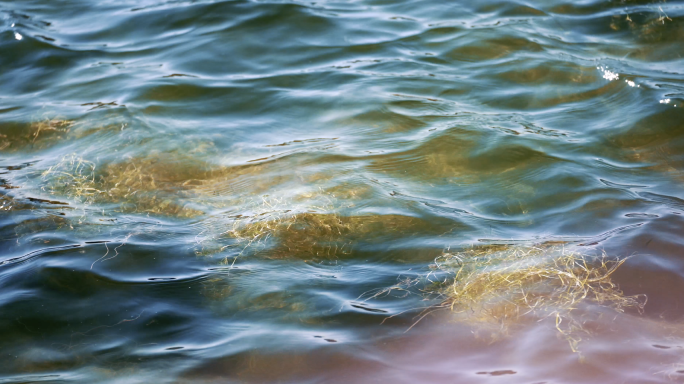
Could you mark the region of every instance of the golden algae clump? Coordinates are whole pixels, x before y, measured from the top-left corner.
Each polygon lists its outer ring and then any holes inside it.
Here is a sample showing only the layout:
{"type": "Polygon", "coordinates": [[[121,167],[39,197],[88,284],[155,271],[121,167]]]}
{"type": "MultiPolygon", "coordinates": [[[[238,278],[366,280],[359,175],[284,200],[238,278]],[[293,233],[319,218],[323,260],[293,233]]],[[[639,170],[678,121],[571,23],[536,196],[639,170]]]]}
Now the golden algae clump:
{"type": "Polygon", "coordinates": [[[128,124],[122,121],[121,117],[116,114],[100,115],[96,118],[85,118],[77,120],[60,117],[50,113],[43,113],[34,117],[31,123],[9,122],[0,123],[0,150],[10,152],[39,150],[49,148],[62,143],[71,142],[99,133],[119,134],[128,124]]]}
{"type": "Polygon", "coordinates": [[[9,127],[0,131],[0,150],[15,150],[25,148],[30,146],[40,148],[46,147],[55,142],[64,139],[69,132],[71,127],[75,124],[73,120],[67,120],[56,118],[45,119],[31,123],[27,126],[23,126],[9,127]]]}
{"type": "Polygon", "coordinates": [[[203,213],[198,210],[181,205],[181,199],[188,196],[184,193],[197,175],[203,175],[201,170],[189,169],[190,165],[176,166],[153,157],[142,159],[131,159],[118,163],[108,164],[99,168],[93,163],[73,154],[63,157],[61,161],[42,173],[42,177],[51,193],[61,195],[87,205],[92,204],[119,204],[120,211],[138,213],[149,213],[182,217],[193,217],[203,213]]]}
{"type": "Polygon", "coordinates": [[[408,234],[419,227],[422,221],[413,217],[398,215],[373,215],[343,216],[338,214],[309,212],[299,213],[282,212],[269,214],[267,218],[253,217],[235,221],[232,229],[225,234],[236,240],[235,245],[242,248],[242,252],[248,249],[256,250],[268,247],[270,257],[277,258],[295,257],[306,258],[332,258],[342,255],[349,255],[357,241],[370,241],[389,234],[395,235],[408,234]]]}
{"type": "Polygon", "coordinates": [[[185,206],[182,202],[192,196],[191,189],[209,175],[209,165],[194,159],[184,158],[170,160],[158,155],[145,158],[137,158],[129,159],[123,162],[109,164],[103,167],[99,174],[101,184],[106,192],[106,200],[121,204],[121,209],[126,212],[149,213],[182,217],[195,217],[204,213],[200,210],[185,206]]]}
{"type": "Polygon", "coordinates": [[[236,245],[242,247],[243,251],[248,249],[257,250],[274,244],[269,252],[270,256],[276,258],[282,258],[291,256],[310,257],[334,257],[340,254],[350,254],[352,246],[350,236],[352,229],[348,221],[335,214],[309,213],[291,214],[293,215],[283,214],[272,215],[266,220],[238,220],[227,234],[236,239],[236,245]]]}
{"type": "Polygon", "coordinates": [[[95,164],[73,154],[62,157],[61,161],[46,170],[42,174],[42,179],[47,182],[48,189],[51,193],[63,195],[82,203],[91,203],[99,194],[103,193],[95,179],[95,164]]]}
{"type": "Polygon", "coordinates": [[[277,198],[266,195],[245,200],[236,201],[234,210],[243,213],[238,215],[220,215],[209,218],[197,239],[197,254],[206,256],[219,253],[229,248],[237,251],[230,254],[228,258],[245,254],[259,254],[272,258],[297,258],[305,260],[333,259],[351,254],[354,248],[359,244],[371,244],[398,238],[404,238],[427,234],[439,235],[445,232],[445,227],[453,228],[453,222],[446,220],[427,221],[416,217],[394,214],[383,214],[346,215],[343,213],[355,206],[354,199],[368,192],[363,188],[356,189],[345,186],[344,191],[348,192],[340,199],[328,189],[322,189],[316,192],[310,191],[293,196],[277,198]],[[215,228],[225,228],[217,232],[215,228]]]}
{"type": "MultiPolygon", "coordinates": [[[[141,157],[131,157],[111,162],[94,163],[75,154],[65,156],[42,174],[45,188],[54,194],[63,196],[85,204],[118,204],[120,211],[134,213],[148,213],[186,218],[204,215],[201,206],[224,207],[228,204],[219,197],[224,194],[231,194],[233,185],[240,176],[249,176],[262,170],[260,166],[219,166],[193,157],[191,153],[183,154],[178,151],[152,153],[141,157]]],[[[230,206],[234,205],[232,200],[230,206]]]]}
{"type": "Polygon", "coordinates": [[[591,303],[621,312],[628,308],[643,309],[647,298],[643,295],[627,296],[610,277],[626,260],[611,260],[604,254],[594,259],[561,245],[542,244],[528,247],[496,245],[475,248],[455,253],[446,253],[436,259],[434,268],[452,275],[449,279],[435,285],[444,298],[439,307],[446,308],[463,315],[465,320],[483,324],[492,322],[504,327],[514,321],[528,315],[540,317],[555,317],[556,327],[568,340],[572,349],[576,351],[582,329],[581,323],[573,318],[571,312],[582,304],[591,303]]]}

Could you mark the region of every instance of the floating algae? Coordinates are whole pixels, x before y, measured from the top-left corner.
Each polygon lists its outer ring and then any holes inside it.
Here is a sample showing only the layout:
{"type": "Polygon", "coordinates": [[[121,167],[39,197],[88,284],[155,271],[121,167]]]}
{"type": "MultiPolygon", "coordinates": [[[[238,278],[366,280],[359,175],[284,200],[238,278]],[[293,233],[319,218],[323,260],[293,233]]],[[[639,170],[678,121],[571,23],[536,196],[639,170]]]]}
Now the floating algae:
{"type": "Polygon", "coordinates": [[[62,158],[60,162],[42,173],[43,180],[47,182],[47,187],[52,194],[59,194],[70,198],[82,203],[91,203],[99,193],[102,193],[95,180],[95,164],[74,155],[69,155],[62,158]]]}
{"type": "Polygon", "coordinates": [[[189,196],[188,192],[197,178],[205,175],[207,171],[193,167],[197,161],[180,166],[182,159],[175,164],[166,160],[160,155],[140,159],[136,158],[117,163],[112,163],[98,168],[95,163],[74,155],[67,155],[58,163],[43,172],[42,177],[51,193],[69,198],[86,205],[116,203],[122,212],[149,213],[181,217],[193,217],[203,214],[200,210],[182,205],[183,199],[189,196]]]}
{"type": "Polygon", "coordinates": [[[148,213],[181,217],[195,217],[204,213],[200,210],[186,206],[188,198],[192,196],[191,190],[193,186],[201,183],[201,179],[209,177],[208,165],[191,159],[176,159],[169,161],[160,156],[154,156],[149,158],[139,159],[130,159],[125,162],[110,164],[104,167],[100,175],[101,184],[106,192],[106,197],[109,201],[120,203],[122,211],[148,213]]]}
{"type": "MultiPolygon", "coordinates": [[[[216,208],[236,205],[234,199],[227,202],[220,197],[225,194],[230,195],[232,185],[238,183],[240,177],[249,177],[262,171],[263,165],[219,166],[193,157],[191,153],[181,153],[177,149],[166,152],[155,152],[143,157],[129,157],[119,161],[94,163],[75,154],[66,155],[57,163],[42,173],[43,188],[53,194],[65,197],[86,205],[95,204],[118,204],[121,212],[154,214],[187,218],[199,216],[204,214],[203,208],[210,207],[216,208]]],[[[272,187],[273,181],[260,185],[255,185],[256,189],[272,187]]],[[[260,175],[262,179],[269,179],[264,175],[260,175]]]]}
{"type": "Polygon", "coordinates": [[[321,189],[278,198],[265,195],[256,198],[236,200],[233,213],[214,216],[204,222],[205,229],[196,237],[197,246],[196,254],[206,256],[217,254],[227,250],[231,251],[225,260],[247,254],[260,254],[274,259],[333,260],[350,254],[359,245],[372,245],[394,238],[406,238],[427,235],[440,235],[453,229],[455,222],[443,218],[427,220],[406,215],[392,214],[348,214],[357,210],[357,200],[366,198],[370,191],[364,186],[343,185],[336,188],[321,189]]]}
{"type": "Polygon", "coordinates": [[[64,139],[74,124],[74,121],[56,118],[51,119],[45,119],[26,125],[5,125],[1,127],[0,132],[0,150],[7,151],[22,149],[29,147],[40,148],[46,147],[51,143],[64,139]]]}
{"type": "Polygon", "coordinates": [[[409,236],[418,232],[433,229],[429,224],[418,218],[400,215],[369,215],[345,216],[334,213],[321,213],[311,212],[295,213],[283,211],[243,218],[234,222],[233,228],[224,233],[224,237],[234,239],[233,246],[240,248],[240,255],[248,250],[253,253],[267,248],[269,257],[278,258],[328,259],[351,254],[355,245],[362,241],[371,243],[386,236],[409,236]]]}
{"type": "Polygon", "coordinates": [[[628,308],[642,311],[647,298],[642,295],[626,296],[610,277],[626,260],[610,260],[605,254],[599,257],[591,258],[561,245],[542,244],[529,247],[495,245],[475,248],[457,253],[446,253],[436,259],[433,269],[449,273],[452,277],[432,287],[445,298],[437,308],[449,309],[463,316],[464,320],[481,324],[494,323],[503,328],[524,316],[543,317],[555,317],[556,327],[568,341],[575,353],[583,330],[581,323],[572,316],[572,311],[584,304],[594,304],[621,312],[628,308]]]}
{"type": "Polygon", "coordinates": [[[97,117],[75,120],[52,116],[44,112],[40,117],[34,117],[34,121],[29,123],[9,122],[0,123],[0,151],[8,152],[33,151],[50,148],[61,143],[71,142],[99,133],[119,134],[128,124],[119,114],[97,115],[97,117]]]}
{"type": "Polygon", "coordinates": [[[228,234],[237,240],[237,245],[245,249],[250,248],[257,249],[274,245],[269,253],[272,258],[283,258],[293,255],[297,255],[301,257],[334,257],[341,255],[350,254],[353,246],[351,236],[352,226],[348,219],[344,219],[337,214],[305,213],[289,215],[285,213],[273,215],[266,220],[250,220],[236,221],[233,228],[228,234]],[[271,239],[271,244],[267,241],[271,239]]]}

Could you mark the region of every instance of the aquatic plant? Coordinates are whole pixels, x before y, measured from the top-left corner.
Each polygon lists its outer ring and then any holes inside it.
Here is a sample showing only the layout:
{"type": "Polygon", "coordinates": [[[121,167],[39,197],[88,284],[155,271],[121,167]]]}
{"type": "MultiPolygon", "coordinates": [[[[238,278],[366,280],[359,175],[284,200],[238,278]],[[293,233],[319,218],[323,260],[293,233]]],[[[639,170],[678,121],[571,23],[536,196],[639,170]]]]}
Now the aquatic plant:
{"type": "Polygon", "coordinates": [[[95,179],[95,164],[71,153],[65,156],[56,164],[52,166],[42,173],[42,179],[47,182],[47,187],[51,193],[64,195],[79,202],[90,203],[100,194],[105,193],[97,187],[99,187],[95,179]]]}
{"type": "MultiPolygon", "coordinates": [[[[219,196],[231,190],[231,186],[242,176],[249,177],[253,174],[259,174],[263,169],[263,165],[229,166],[220,166],[192,157],[193,150],[183,154],[179,149],[165,152],[155,152],[139,157],[129,157],[108,162],[102,160],[96,163],[75,154],[66,155],[55,164],[42,173],[43,188],[53,194],[65,197],[86,205],[95,204],[117,204],[120,211],[134,213],[154,214],[187,218],[204,215],[203,207],[223,207],[236,205],[235,199],[225,202],[219,196]]],[[[253,187],[258,190],[271,187],[274,182],[270,181],[253,187]]]]}
{"type": "Polygon", "coordinates": [[[642,311],[646,302],[645,295],[626,296],[610,276],[628,259],[614,260],[603,254],[597,257],[589,257],[563,244],[542,244],[528,247],[519,246],[495,245],[473,248],[459,252],[447,252],[436,259],[432,269],[448,273],[449,278],[435,282],[429,291],[441,294],[444,300],[435,308],[452,310],[464,320],[481,324],[494,323],[503,328],[525,316],[554,317],[557,330],[568,340],[573,351],[577,351],[578,344],[584,331],[581,323],[572,316],[572,311],[584,304],[594,304],[621,312],[629,308],[642,311]]]}
{"type": "Polygon", "coordinates": [[[204,298],[208,300],[213,309],[219,311],[226,311],[232,313],[238,312],[243,313],[256,312],[274,310],[281,311],[286,316],[292,316],[298,319],[302,319],[303,313],[311,304],[302,298],[287,291],[265,292],[256,292],[252,289],[245,289],[244,284],[236,283],[236,277],[219,276],[210,278],[203,282],[200,292],[204,298]]]}
{"type": "Polygon", "coordinates": [[[22,151],[34,151],[49,148],[62,143],[69,143],[98,133],[105,134],[109,137],[120,134],[128,125],[127,119],[119,113],[100,113],[95,116],[75,120],[57,116],[52,113],[45,112],[36,114],[30,123],[17,123],[7,122],[0,125],[0,150],[11,152],[22,151]]]}
{"type": "Polygon", "coordinates": [[[163,161],[161,156],[152,156],[147,158],[129,159],[123,162],[109,164],[104,167],[99,176],[103,187],[106,191],[106,200],[120,204],[122,211],[166,215],[184,218],[193,217],[203,214],[201,210],[185,206],[183,199],[189,197],[188,190],[207,172],[199,167],[196,160],[184,162],[182,158],[173,162],[163,161]]]}
{"type": "Polygon", "coordinates": [[[9,127],[0,132],[0,150],[12,150],[24,148],[28,146],[36,146],[41,147],[45,146],[47,142],[53,142],[64,138],[74,124],[74,121],[57,118],[45,118],[24,126],[9,127]]]}
{"type": "Polygon", "coordinates": [[[368,215],[348,216],[343,213],[356,206],[358,200],[366,198],[371,193],[367,185],[342,184],[326,188],[311,188],[289,196],[251,195],[232,198],[229,212],[208,218],[204,223],[205,228],[196,238],[196,255],[207,256],[217,254],[229,248],[238,249],[237,256],[248,254],[257,254],[263,251],[271,258],[332,259],[342,255],[349,255],[357,241],[371,241],[388,234],[388,231],[407,230],[415,225],[420,225],[421,220],[413,217],[397,215],[368,215]]]}
{"type": "Polygon", "coordinates": [[[331,259],[351,254],[355,245],[360,242],[371,242],[390,234],[394,236],[408,235],[417,232],[419,227],[429,228],[426,222],[413,217],[398,215],[369,215],[345,216],[335,213],[302,212],[297,213],[286,211],[274,211],[250,217],[242,217],[234,221],[232,228],[223,235],[234,240],[229,246],[239,247],[241,255],[248,251],[252,253],[267,249],[269,258],[331,259]]]}
{"type": "Polygon", "coordinates": [[[349,220],[335,214],[312,213],[288,214],[290,212],[271,212],[266,220],[249,218],[235,221],[233,227],[227,234],[236,240],[236,245],[242,248],[241,253],[250,248],[254,250],[271,245],[276,245],[269,250],[270,257],[281,258],[288,256],[309,257],[334,257],[351,253],[352,247],[351,235],[352,231],[352,225],[349,220]],[[271,244],[267,241],[271,239],[271,244]]]}
{"type": "Polygon", "coordinates": [[[182,167],[174,167],[154,157],[142,159],[129,159],[123,162],[104,165],[100,171],[94,163],[74,154],[63,157],[59,162],[42,173],[42,178],[50,192],[87,205],[113,203],[118,204],[121,212],[148,213],[181,217],[193,217],[204,213],[199,210],[181,205],[180,198],[184,197],[183,192],[192,181],[192,171],[182,167]]]}

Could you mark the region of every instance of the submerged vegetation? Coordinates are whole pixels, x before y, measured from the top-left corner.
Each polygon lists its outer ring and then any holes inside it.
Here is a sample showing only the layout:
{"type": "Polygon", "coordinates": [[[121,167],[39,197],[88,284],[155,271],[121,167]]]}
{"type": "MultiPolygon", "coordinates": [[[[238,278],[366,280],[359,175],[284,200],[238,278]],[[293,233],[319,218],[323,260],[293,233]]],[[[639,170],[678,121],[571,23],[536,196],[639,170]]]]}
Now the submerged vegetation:
{"type": "Polygon", "coordinates": [[[420,227],[424,227],[425,223],[418,219],[399,215],[378,215],[344,216],[332,213],[324,213],[306,212],[297,214],[288,212],[270,213],[268,218],[246,218],[235,221],[232,229],[224,234],[235,239],[234,245],[241,248],[241,253],[248,249],[255,251],[270,245],[268,255],[273,258],[297,257],[302,258],[333,258],[350,254],[355,244],[360,241],[371,242],[388,234],[408,236],[420,227]]]}
{"type": "Polygon", "coordinates": [[[622,292],[611,276],[626,260],[611,260],[604,254],[597,257],[589,257],[563,245],[543,244],[529,247],[496,245],[474,248],[460,252],[446,253],[436,259],[433,269],[437,272],[446,272],[450,277],[435,283],[430,291],[439,293],[444,300],[436,308],[448,309],[460,315],[463,320],[481,324],[495,323],[502,328],[525,316],[542,317],[554,317],[557,330],[568,340],[573,351],[577,351],[577,346],[584,330],[581,322],[573,317],[572,311],[585,304],[594,304],[621,312],[629,308],[642,311],[646,302],[646,297],[642,295],[629,296],[622,292]]]}
{"type": "Polygon", "coordinates": [[[286,1],[33,1],[9,1],[1,8],[0,107],[0,334],[0,382],[202,383],[505,382],[519,383],[644,382],[684,382],[684,303],[676,292],[684,290],[684,238],[684,71],[684,1],[660,0],[423,2],[369,1],[310,3],[286,1]]]}
{"type": "Polygon", "coordinates": [[[47,189],[53,194],[64,196],[84,204],[118,204],[118,209],[124,212],[147,213],[173,216],[182,218],[193,217],[203,214],[201,210],[186,206],[184,199],[188,197],[191,189],[206,172],[187,166],[175,166],[158,155],[142,159],[130,159],[122,162],[105,165],[100,169],[92,162],[72,154],[64,157],[61,161],[43,172],[42,179],[47,185],[47,189]]]}
{"type": "MultiPolygon", "coordinates": [[[[92,161],[75,154],[65,156],[41,174],[40,183],[43,190],[86,206],[99,205],[98,209],[186,218],[204,216],[208,208],[231,206],[229,212],[203,218],[200,225],[207,227],[204,239],[197,233],[196,255],[210,255],[232,250],[222,260],[232,266],[240,256],[261,254],[273,259],[330,260],[352,255],[355,247],[426,234],[439,235],[454,230],[455,221],[435,222],[405,215],[389,214],[346,214],[354,205],[351,201],[373,195],[368,185],[321,189],[279,199],[257,193],[272,187],[270,183],[251,185],[250,196],[231,193],[232,184],[238,184],[254,174],[266,175],[265,165],[259,164],[232,167],[215,165],[179,151],[149,153],[143,157],[126,157],[109,162],[92,161]],[[224,192],[232,196],[224,205],[216,204],[216,196],[224,192]]],[[[575,319],[572,312],[586,303],[621,311],[631,308],[642,311],[646,297],[625,295],[610,277],[626,260],[611,260],[604,255],[594,259],[561,245],[542,244],[530,247],[493,245],[446,253],[436,259],[431,276],[450,276],[430,285],[427,292],[442,297],[437,309],[448,309],[458,314],[461,319],[478,324],[495,324],[503,329],[513,322],[526,317],[554,317],[556,327],[576,352],[583,330],[581,321],[575,319]]],[[[47,120],[34,124],[21,139],[26,144],[68,135],[75,123],[65,120],[47,120]]],[[[207,296],[221,298],[231,295],[232,287],[212,280],[205,292],[207,296]]],[[[16,204],[9,195],[1,195],[0,210],[10,210],[16,204]]],[[[21,140],[0,142],[1,148],[14,148],[21,140]]],[[[283,304],[280,308],[298,311],[299,303],[283,304]]],[[[444,164],[443,158],[429,164],[444,164]]]]}
{"type": "Polygon", "coordinates": [[[36,147],[41,148],[46,146],[50,143],[64,139],[75,122],[71,120],[67,120],[56,118],[44,119],[32,123],[27,126],[20,126],[10,127],[0,130],[0,150],[8,151],[22,149],[28,147],[36,147]]]}
{"type": "MultiPolygon", "coordinates": [[[[430,276],[446,275],[451,277],[432,284],[427,292],[439,294],[443,301],[436,307],[452,310],[465,320],[481,324],[496,324],[503,328],[512,322],[527,316],[555,318],[557,328],[576,350],[582,330],[581,322],[574,319],[572,312],[581,305],[588,303],[623,311],[628,308],[643,309],[646,300],[641,296],[626,296],[610,277],[625,260],[615,261],[604,256],[591,258],[562,245],[542,244],[529,247],[494,245],[447,253],[437,258],[430,276]]],[[[260,254],[272,259],[329,260],[350,256],[357,246],[423,234],[440,235],[453,229],[454,222],[436,222],[403,215],[389,214],[343,215],[352,206],[356,193],[342,193],[338,201],[333,188],[315,192],[308,192],[289,198],[274,198],[269,196],[237,198],[231,202],[236,207],[228,213],[205,217],[201,224],[206,229],[197,234],[195,252],[199,255],[223,254],[223,262],[232,266],[242,256],[260,254]]],[[[115,209],[123,212],[146,213],[184,218],[204,215],[202,208],[212,198],[209,189],[232,180],[248,171],[242,168],[220,167],[176,154],[152,154],[144,158],[132,158],[98,167],[95,163],[70,154],[41,174],[48,191],[84,204],[117,204],[115,209]]]]}
{"type": "MultiPolygon", "coordinates": [[[[233,193],[234,185],[247,182],[252,183],[251,177],[264,171],[264,165],[221,166],[204,161],[194,156],[194,150],[183,154],[179,149],[164,152],[156,151],[141,157],[127,157],[113,161],[99,160],[93,161],[75,154],[66,155],[53,165],[41,173],[41,189],[57,196],[62,196],[85,205],[100,204],[116,204],[114,210],[123,212],[161,215],[182,218],[190,218],[203,215],[208,207],[220,208],[231,207],[236,204],[236,199],[248,200],[233,193]],[[221,195],[235,195],[229,201],[222,199],[221,195]]],[[[265,182],[249,184],[257,189],[266,189],[273,185],[272,179],[265,182]]],[[[201,142],[196,150],[200,152],[204,150],[201,142]]],[[[260,180],[269,179],[261,176],[260,180]]]]}
{"type": "Polygon", "coordinates": [[[117,113],[99,113],[96,117],[73,120],[47,113],[35,114],[31,122],[6,122],[0,123],[0,150],[8,153],[17,152],[28,152],[47,149],[62,144],[70,144],[77,140],[97,134],[106,134],[97,138],[106,140],[114,135],[119,135],[129,125],[129,121],[117,113]]]}
{"type": "Polygon", "coordinates": [[[385,241],[389,238],[406,238],[428,233],[438,235],[444,232],[442,220],[434,222],[411,216],[392,214],[367,214],[347,215],[343,213],[354,211],[357,201],[368,193],[367,189],[344,186],[337,188],[321,189],[298,194],[290,198],[278,198],[266,195],[234,201],[241,214],[234,215],[219,215],[208,219],[205,230],[197,240],[197,255],[213,255],[228,249],[232,250],[223,261],[233,263],[241,255],[261,254],[274,259],[332,260],[351,255],[358,243],[371,244],[385,241]]]}

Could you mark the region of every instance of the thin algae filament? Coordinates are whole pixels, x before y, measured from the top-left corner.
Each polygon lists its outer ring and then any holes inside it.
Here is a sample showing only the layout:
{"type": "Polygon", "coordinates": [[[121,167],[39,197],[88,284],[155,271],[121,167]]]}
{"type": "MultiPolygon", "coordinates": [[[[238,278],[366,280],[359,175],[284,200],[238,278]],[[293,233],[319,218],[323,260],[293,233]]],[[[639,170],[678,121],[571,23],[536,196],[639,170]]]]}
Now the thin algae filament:
{"type": "Polygon", "coordinates": [[[573,351],[577,351],[582,334],[586,332],[581,321],[573,316],[573,311],[589,304],[611,308],[618,312],[632,309],[642,312],[646,302],[646,295],[625,295],[611,276],[627,259],[613,259],[604,254],[592,258],[569,245],[548,243],[528,246],[495,245],[476,247],[459,252],[446,253],[437,258],[432,268],[436,271],[446,272],[449,277],[435,283],[429,290],[441,294],[442,302],[434,308],[448,309],[457,314],[462,321],[483,324],[495,324],[503,329],[527,316],[535,318],[554,317],[557,330],[568,340],[573,351]]]}

